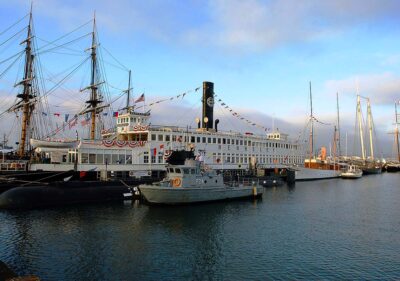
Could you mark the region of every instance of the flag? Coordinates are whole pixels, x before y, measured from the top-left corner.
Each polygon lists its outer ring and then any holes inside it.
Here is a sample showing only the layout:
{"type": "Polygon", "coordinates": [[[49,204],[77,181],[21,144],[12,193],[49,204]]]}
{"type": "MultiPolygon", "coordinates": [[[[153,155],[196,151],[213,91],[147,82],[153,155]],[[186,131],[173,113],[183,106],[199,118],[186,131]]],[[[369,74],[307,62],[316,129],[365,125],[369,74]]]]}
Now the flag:
{"type": "Polygon", "coordinates": [[[161,144],[160,147],[160,151],[163,151],[164,149],[164,144],[161,144]]]}
{"type": "Polygon", "coordinates": [[[54,116],[60,117],[60,113],[54,113],[54,116]]]}
{"type": "Polygon", "coordinates": [[[144,93],[134,102],[136,103],[140,102],[144,102],[145,100],[145,98],[144,93]]]}
{"type": "Polygon", "coordinates": [[[120,113],[116,112],[113,112],[113,117],[118,117],[118,114],[120,113]]]}
{"type": "Polygon", "coordinates": [[[157,152],[157,149],[155,147],[153,150],[153,156],[156,156],[157,152]]]}
{"type": "Polygon", "coordinates": [[[65,114],[65,122],[68,122],[69,116],[69,114],[65,114]]]}

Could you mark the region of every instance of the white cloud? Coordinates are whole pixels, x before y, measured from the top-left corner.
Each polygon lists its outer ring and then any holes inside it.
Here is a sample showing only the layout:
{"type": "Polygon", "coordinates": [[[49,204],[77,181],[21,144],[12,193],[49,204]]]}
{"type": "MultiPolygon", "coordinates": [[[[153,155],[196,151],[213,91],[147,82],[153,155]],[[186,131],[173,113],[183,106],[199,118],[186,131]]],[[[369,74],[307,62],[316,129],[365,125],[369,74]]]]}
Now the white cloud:
{"type": "Polygon", "coordinates": [[[385,73],[373,74],[363,74],[339,80],[330,80],[325,83],[326,91],[332,93],[338,92],[347,95],[355,96],[357,92],[357,86],[360,95],[370,98],[371,102],[375,104],[391,104],[400,99],[400,76],[394,74],[389,72],[383,72],[385,73]]]}
{"type": "MultiPolygon", "coordinates": [[[[400,11],[400,2],[393,0],[342,0],[328,1],[310,0],[306,1],[290,0],[273,0],[269,1],[253,0],[242,1],[238,0],[181,1],[160,1],[121,0],[117,1],[99,0],[68,1],[52,0],[35,0],[34,5],[34,13],[57,21],[68,30],[77,24],[85,22],[91,18],[95,9],[100,27],[131,37],[138,33],[147,35],[159,40],[173,44],[191,44],[211,47],[215,46],[238,51],[248,51],[261,50],[296,42],[305,42],[345,31],[349,27],[363,25],[374,27],[377,22],[388,21],[397,22],[397,16],[400,11]]],[[[1,0],[2,5],[17,5],[28,10],[27,2],[23,0],[17,0],[12,3],[1,0]]]]}

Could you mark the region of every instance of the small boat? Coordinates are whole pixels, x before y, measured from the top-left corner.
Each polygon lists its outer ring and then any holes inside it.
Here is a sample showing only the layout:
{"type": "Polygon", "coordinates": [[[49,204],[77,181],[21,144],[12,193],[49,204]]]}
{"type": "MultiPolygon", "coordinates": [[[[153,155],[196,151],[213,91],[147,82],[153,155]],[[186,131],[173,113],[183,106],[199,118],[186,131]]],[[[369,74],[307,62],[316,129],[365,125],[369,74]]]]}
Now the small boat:
{"type": "Polygon", "coordinates": [[[347,179],[354,179],[362,177],[363,173],[363,171],[355,165],[349,165],[345,171],[341,173],[341,177],[347,179]]]}
{"type": "Polygon", "coordinates": [[[400,163],[392,162],[388,162],[390,163],[386,163],[385,167],[387,172],[396,172],[400,171],[400,163]]]}
{"type": "Polygon", "coordinates": [[[35,148],[38,147],[58,148],[75,148],[78,146],[79,142],[78,140],[58,140],[60,141],[54,140],[40,140],[31,138],[30,141],[31,146],[35,148]]]}
{"type": "Polygon", "coordinates": [[[260,197],[263,193],[263,187],[254,180],[239,180],[232,182],[224,182],[222,174],[208,168],[200,161],[195,159],[193,151],[174,151],[168,159],[167,172],[166,177],[161,181],[156,183],[139,185],[139,190],[147,202],[154,204],[167,204],[172,205],[227,200],[249,197],[260,197]]]}

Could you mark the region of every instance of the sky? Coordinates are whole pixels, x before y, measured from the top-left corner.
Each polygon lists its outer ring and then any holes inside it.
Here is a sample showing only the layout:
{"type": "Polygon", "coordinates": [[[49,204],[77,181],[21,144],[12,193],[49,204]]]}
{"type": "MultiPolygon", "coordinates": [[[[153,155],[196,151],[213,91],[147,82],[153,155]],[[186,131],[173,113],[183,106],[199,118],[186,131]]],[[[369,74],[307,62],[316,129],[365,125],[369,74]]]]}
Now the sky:
{"type": "MultiPolygon", "coordinates": [[[[214,90],[218,97],[241,115],[265,127],[289,132],[292,138],[302,135],[310,114],[309,83],[312,82],[313,110],[316,118],[327,125],[316,124],[317,145],[328,145],[332,138],[333,128],[337,115],[336,92],[339,96],[342,143],[347,132],[349,151],[355,146],[354,140],[357,93],[370,99],[377,138],[382,153],[389,155],[393,149],[393,139],[394,103],[400,100],[400,17],[400,2],[395,0],[339,0],[333,1],[299,0],[202,0],[175,1],[105,0],[34,0],[33,5],[34,26],[39,45],[60,37],[92,19],[95,11],[97,29],[101,46],[111,54],[104,65],[108,80],[112,84],[111,96],[117,97],[120,93],[115,89],[127,89],[127,69],[131,69],[133,93],[136,97],[145,92],[147,105],[156,100],[178,95],[201,86],[203,81],[214,81],[214,90]]],[[[155,123],[169,123],[195,127],[194,118],[200,115],[200,94],[190,93],[185,99],[161,104],[151,110],[155,123]]],[[[32,2],[19,0],[10,1],[0,0],[0,32],[28,13],[32,2]]],[[[45,73],[62,73],[67,68],[79,62],[75,57],[45,53],[40,58],[45,73]]],[[[220,106],[216,106],[216,115],[221,119],[220,127],[229,130],[249,131],[253,129],[234,117],[220,106]]],[[[65,90],[57,90],[59,97],[51,101],[52,110],[74,110],[79,101],[85,101],[84,97],[67,98],[65,90]]],[[[11,100],[9,87],[13,81],[0,76],[0,94],[4,101],[11,100]]],[[[72,78],[70,93],[79,89],[88,73],[87,67],[80,76],[72,78]]],[[[74,46],[74,50],[81,49],[83,58],[85,49],[91,45],[87,37],[74,46]]],[[[91,24],[86,24],[76,36],[91,32],[91,24]]],[[[12,53],[9,49],[2,53],[0,48],[0,59],[12,53]]],[[[45,87],[52,88],[49,80],[45,87]]],[[[1,43],[6,37],[0,37],[1,43]]]]}

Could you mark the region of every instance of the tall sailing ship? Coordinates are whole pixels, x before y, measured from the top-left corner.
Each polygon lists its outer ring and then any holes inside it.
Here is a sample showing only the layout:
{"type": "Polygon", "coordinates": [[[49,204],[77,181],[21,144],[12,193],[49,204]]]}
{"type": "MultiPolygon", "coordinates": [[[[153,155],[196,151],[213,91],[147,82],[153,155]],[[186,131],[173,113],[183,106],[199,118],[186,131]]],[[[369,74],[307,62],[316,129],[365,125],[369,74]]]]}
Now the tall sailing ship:
{"type": "MultiPolygon", "coordinates": [[[[296,173],[296,180],[302,181],[309,180],[317,180],[335,178],[340,177],[341,173],[339,163],[336,162],[338,158],[334,154],[333,157],[328,157],[327,154],[326,147],[321,147],[319,155],[314,155],[314,122],[315,118],[313,114],[312,95],[311,81],[309,85],[310,97],[310,116],[309,123],[310,127],[309,144],[309,152],[308,157],[304,159],[304,167],[295,167],[296,173]]],[[[334,142],[336,148],[337,132],[335,126],[334,142]]]]}
{"type": "Polygon", "coordinates": [[[352,159],[352,162],[361,168],[364,174],[377,174],[382,172],[382,164],[379,160],[375,158],[373,136],[374,132],[372,114],[370,100],[369,98],[365,98],[357,94],[357,122],[359,133],[360,140],[361,158],[352,159]],[[361,106],[361,98],[364,98],[367,102],[367,123],[369,146],[369,157],[367,154],[367,150],[365,146],[362,111],[361,106]]]}
{"type": "Polygon", "coordinates": [[[396,156],[392,159],[386,162],[385,167],[387,172],[396,172],[400,171],[400,153],[399,134],[399,130],[398,125],[399,123],[398,118],[397,105],[397,101],[395,104],[395,123],[394,138],[395,154],[396,156]]]}

